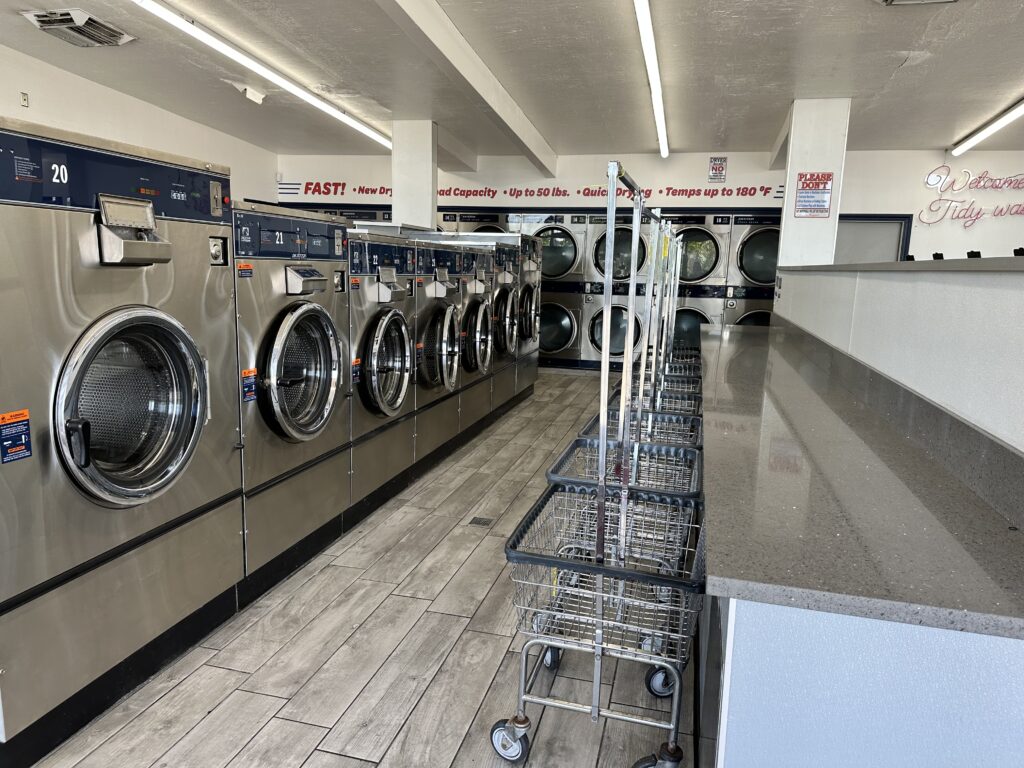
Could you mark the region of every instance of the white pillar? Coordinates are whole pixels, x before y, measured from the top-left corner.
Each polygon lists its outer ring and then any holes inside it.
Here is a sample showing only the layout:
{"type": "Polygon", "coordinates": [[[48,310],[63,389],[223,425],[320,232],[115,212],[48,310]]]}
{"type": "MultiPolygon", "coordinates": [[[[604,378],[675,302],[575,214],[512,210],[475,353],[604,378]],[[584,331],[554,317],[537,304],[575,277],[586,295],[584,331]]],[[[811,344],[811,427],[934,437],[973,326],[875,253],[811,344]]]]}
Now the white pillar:
{"type": "Polygon", "coordinates": [[[396,224],[406,224],[434,228],[436,224],[437,194],[437,125],[430,120],[397,120],[392,123],[392,221],[396,224]]]}
{"type": "Polygon", "coordinates": [[[779,260],[779,266],[832,264],[834,257],[851,100],[847,98],[801,99],[794,101],[788,120],[788,146],[786,152],[786,181],[779,260]]]}

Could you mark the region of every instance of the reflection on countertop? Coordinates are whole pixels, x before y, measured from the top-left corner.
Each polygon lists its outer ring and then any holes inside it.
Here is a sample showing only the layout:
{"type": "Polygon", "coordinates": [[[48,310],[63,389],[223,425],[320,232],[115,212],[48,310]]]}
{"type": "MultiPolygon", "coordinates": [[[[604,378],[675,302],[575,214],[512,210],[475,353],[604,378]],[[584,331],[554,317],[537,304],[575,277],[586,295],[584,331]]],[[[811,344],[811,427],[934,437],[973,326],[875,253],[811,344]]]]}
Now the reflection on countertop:
{"type": "Polygon", "coordinates": [[[805,353],[807,334],[789,325],[784,328],[738,328],[703,332],[705,461],[708,538],[708,592],[714,595],[966,631],[1024,638],[1024,535],[921,449],[889,426],[884,417],[857,399],[838,378],[805,353]]]}

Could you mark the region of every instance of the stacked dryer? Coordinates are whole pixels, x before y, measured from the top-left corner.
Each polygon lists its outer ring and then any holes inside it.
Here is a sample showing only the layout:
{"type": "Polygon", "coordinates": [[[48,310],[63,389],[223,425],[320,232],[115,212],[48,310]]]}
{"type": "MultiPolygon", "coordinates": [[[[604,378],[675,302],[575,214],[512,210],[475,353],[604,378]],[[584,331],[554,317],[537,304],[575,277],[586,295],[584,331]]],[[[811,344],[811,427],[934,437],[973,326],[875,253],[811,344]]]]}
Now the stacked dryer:
{"type": "MultiPolygon", "coordinates": [[[[34,739],[60,739],[82,724],[82,699],[38,723],[39,719],[205,606],[209,617],[226,617],[234,608],[233,587],[243,576],[241,474],[238,427],[238,377],[231,267],[230,188],[226,168],[0,118],[0,214],[3,321],[0,325],[0,534],[0,655],[3,668],[0,734],[7,743],[35,722],[34,739]]],[[[104,684],[106,693],[125,676],[116,673],[104,684]]]]}
{"type": "Polygon", "coordinates": [[[732,217],[728,215],[707,215],[677,214],[668,217],[673,223],[675,236],[680,245],[679,309],[676,314],[676,335],[698,336],[701,325],[721,326],[723,320],[729,265],[732,217]]]}
{"type": "Polygon", "coordinates": [[[540,364],[562,365],[579,360],[582,346],[582,315],[585,286],[585,265],[588,259],[588,224],[586,214],[523,214],[520,225],[522,233],[533,235],[540,242],[540,257],[542,300],[539,306],[539,330],[538,343],[540,364]]]}
{"type": "Polygon", "coordinates": [[[731,325],[769,325],[773,309],[774,293],[780,236],[780,217],[776,215],[734,216],[732,235],[734,257],[730,265],[725,316],[725,323],[731,325]]]}
{"type": "Polygon", "coordinates": [[[346,227],[343,219],[295,210],[247,203],[234,210],[235,259],[234,268],[238,324],[238,346],[242,379],[241,414],[244,466],[246,567],[249,574],[340,514],[349,505],[350,381],[349,317],[346,227]]]}
{"type": "Polygon", "coordinates": [[[357,502],[409,467],[414,459],[415,419],[413,322],[416,310],[415,271],[415,249],[409,240],[354,230],[349,237],[349,296],[352,381],[356,392],[352,412],[352,503],[357,502]]]}
{"type": "Polygon", "coordinates": [[[413,330],[416,352],[416,372],[415,405],[417,412],[415,456],[418,461],[457,435],[460,430],[458,391],[461,381],[462,328],[460,282],[462,274],[462,247],[453,244],[420,242],[416,246],[416,313],[413,330]]]}

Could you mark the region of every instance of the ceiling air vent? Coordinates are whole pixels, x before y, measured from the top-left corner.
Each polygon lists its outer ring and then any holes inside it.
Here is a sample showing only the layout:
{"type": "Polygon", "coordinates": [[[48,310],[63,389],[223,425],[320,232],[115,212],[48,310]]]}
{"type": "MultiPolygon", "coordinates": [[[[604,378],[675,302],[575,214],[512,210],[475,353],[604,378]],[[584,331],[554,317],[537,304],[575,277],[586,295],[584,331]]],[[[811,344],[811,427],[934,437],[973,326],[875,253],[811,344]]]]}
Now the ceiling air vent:
{"type": "Polygon", "coordinates": [[[97,19],[82,9],[75,8],[59,10],[38,12],[26,12],[22,14],[36,27],[64,41],[80,47],[119,46],[136,39],[113,26],[97,19]]]}

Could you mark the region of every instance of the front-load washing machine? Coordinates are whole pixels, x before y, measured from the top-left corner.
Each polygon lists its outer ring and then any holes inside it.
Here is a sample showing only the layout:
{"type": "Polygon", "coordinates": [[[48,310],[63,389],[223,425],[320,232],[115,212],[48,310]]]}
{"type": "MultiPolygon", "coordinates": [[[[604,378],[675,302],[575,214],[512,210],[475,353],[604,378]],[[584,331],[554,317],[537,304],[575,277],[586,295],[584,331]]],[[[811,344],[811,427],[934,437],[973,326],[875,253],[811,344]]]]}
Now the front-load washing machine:
{"type": "Polygon", "coordinates": [[[667,214],[665,218],[672,222],[673,232],[679,247],[680,268],[679,281],[682,286],[690,287],[715,285],[720,286],[727,284],[730,247],[731,225],[732,217],[728,215],[667,214]]]}
{"type": "Polygon", "coordinates": [[[750,216],[738,215],[733,217],[733,227],[731,237],[733,255],[729,267],[728,285],[750,287],[774,287],[776,276],[780,235],[780,218],[776,215],[754,215],[750,216]]]}
{"type": "Polygon", "coordinates": [[[493,292],[492,307],[494,346],[492,365],[492,410],[512,399],[516,393],[516,365],[519,349],[520,315],[520,273],[521,243],[496,243],[492,253],[493,292]]]}
{"type": "Polygon", "coordinates": [[[539,362],[540,308],[542,301],[541,277],[543,264],[542,242],[537,238],[524,235],[521,242],[519,269],[520,300],[519,305],[519,347],[517,358],[516,393],[520,393],[536,382],[539,362]]]}
{"type": "MultiPolygon", "coordinates": [[[[605,243],[607,239],[607,215],[590,215],[589,220],[588,240],[589,246],[589,257],[585,266],[585,282],[603,282],[605,271],[605,243]]],[[[622,214],[615,217],[613,252],[613,281],[627,283],[630,277],[632,238],[632,214],[622,214]]],[[[649,269],[647,233],[650,223],[649,217],[643,216],[639,241],[636,266],[637,284],[647,282],[649,269]]]]}
{"type": "Polygon", "coordinates": [[[585,278],[585,265],[588,258],[588,223],[586,214],[510,214],[510,221],[517,215],[516,226],[521,233],[537,237],[541,245],[541,278],[545,283],[564,282],[583,282],[585,278]]]}
{"type": "Polygon", "coordinates": [[[419,241],[416,245],[416,313],[413,330],[416,354],[415,398],[416,414],[416,460],[425,457],[455,437],[459,431],[459,404],[458,391],[460,383],[461,325],[459,281],[462,273],[462,250],[461,246],[419,241]]]}
{"type": "Polygon", "coordinates": [[[246,567],[250,573],[342,513],[349,506],[350,366],[346,222],[338,218],[271,206],[245,203],[235,208],[233,218],[235,242],[234,269],[238,324],[238,347],[242,380],[241,415],[243,452],[246,567]]]}
{"type": "Polygon", "coordinates": [[[349,235],[350,333],[352,348],[352,380],[355,393],[352,414],[352,503],[359,501],[410,466],[414,460],[415,355],[412,326],[416,307],[415,276],[415,247],[406,239],[352,230],[349,235]]]}
{"type": "MultiPolygon", "coordinates": [[[[243,577],[242,470],[238,428],[238,378],[231,262],[230,189],[227,168],[0,118],[0,260],[3,321],[0,325],[0,584],[0,657],[4,667],[0,731],[7,741],[205,605],[225,619],[235,607],[227,592],[243,577]]],[[[47,738],[61,739],[83,713],[77,702],[74,717],[55,720],[47,738]]]]}
{"type": "Polygon", "coordinates": [[[492,363],[494,356],[495,334],[493,311],[493,285],[492,248],[465,247],[462,254],[463,269],[460,281],[460,312],[462,323],[462,338],[460,404],[460,430],[464,430],[491,412],[492,363]]]}

